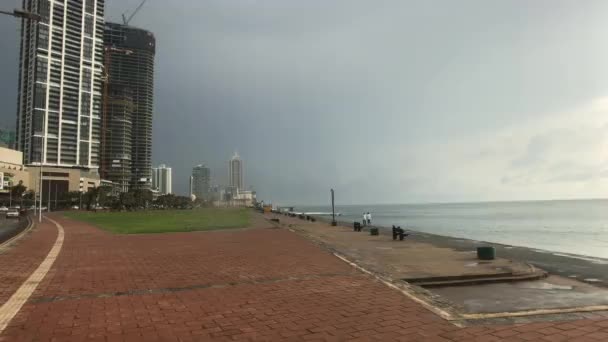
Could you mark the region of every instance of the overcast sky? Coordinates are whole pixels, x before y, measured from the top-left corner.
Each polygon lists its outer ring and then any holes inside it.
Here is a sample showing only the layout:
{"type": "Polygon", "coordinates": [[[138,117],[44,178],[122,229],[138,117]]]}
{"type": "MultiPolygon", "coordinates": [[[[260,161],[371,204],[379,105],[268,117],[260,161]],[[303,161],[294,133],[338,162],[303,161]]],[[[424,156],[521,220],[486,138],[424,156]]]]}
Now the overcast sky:
{"type": "MultiPolygon", "coordinates": [[[[335,187],[339,203],[397,203],[606,197],[608,190],[608,2],[556,0],[489,1],[485,0],[438,1],[282,0],[150,0],[130,24],[153,31],[157,37],[153,162],[172,165],[174,191],[185,194],[192,166],[204,162],[212,167],[214,184],[227,181],[227,161],[236,148],[245,161],[245,182],[256,189],[261,199],[281,204],[327,204],[331,187],[335,187]]],[[[14,127],[18,60],[18,22],[10,17],[0,17],[0,117],[5,127],[14,127]]],[[[134,8],[139,1],[107,0],[107,20],[119,20],[121,12],[134,8]]],[[[21,0],[1,0],[2,8],[20,7],[21,0]]]]}

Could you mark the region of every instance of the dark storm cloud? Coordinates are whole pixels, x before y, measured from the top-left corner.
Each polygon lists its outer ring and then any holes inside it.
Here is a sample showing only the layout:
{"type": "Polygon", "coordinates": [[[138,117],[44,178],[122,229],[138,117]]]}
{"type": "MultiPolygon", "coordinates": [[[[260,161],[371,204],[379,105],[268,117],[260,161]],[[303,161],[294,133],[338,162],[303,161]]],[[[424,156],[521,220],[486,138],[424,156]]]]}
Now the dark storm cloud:
{"type": "MultiPolygon", "coordinates": [[[[185,194],[191,166],[201,163],[211,165],[215,183],[226,182],[227,161],[236,148],[245,160],[246,183],[255,187],[263,199],[284,203],[317,203],[327,201],[329,187],[336,187],[345,203],[396,202],[526,198],[526,194],[513,180],[524,178],[546,183],[548,169],[534,164],[533,157],[550,163],[573,157],[534,150],[534,136],[542,136],[546,130],[536,122],[562,122],[561,117],[574,112],[608,93],[606,2],[587,0],[584,4],[567,1],[369,1],[351,0],[319,1],[191,0],[171,1],[149,0],[131,24],[154,31],[157,45],[153,160],[173,166],[175,190],[185,194]]],[[[17,32],[14,19],[2,18],[2,50],[16,52],[0,55],[3,120],[12,124],[15,110],[17,32]]],[[[107,1],[107,17],[116,21],[123,11],[135,8],[139,1],[107,1]]],[[[539,188],[535,196],[558,196],[574,190],[557,182],[550,191],[539,188]]],[[[593,194],[579,188],[580,196],[593,194]]],[[[554,146],[554,136],[546,143],[554,146]]]]}

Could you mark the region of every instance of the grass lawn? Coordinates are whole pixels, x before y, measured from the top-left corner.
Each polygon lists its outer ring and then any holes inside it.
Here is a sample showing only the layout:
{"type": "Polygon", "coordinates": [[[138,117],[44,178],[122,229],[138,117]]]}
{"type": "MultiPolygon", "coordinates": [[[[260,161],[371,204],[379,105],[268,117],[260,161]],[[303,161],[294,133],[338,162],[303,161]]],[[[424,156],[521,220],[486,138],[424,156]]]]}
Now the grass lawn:
{"type": "Polygon", "coordinates": [[[114,233],[125,234],[155,233],[201,231],[234,228],[240,228],[248,226],[250,218],[250,209],[230,209],[204,208],[206,209],[182,210],[162,210],[131,212],[102,212],[96,213],[92,212],[76,211],[65,213],[66,217],[87,222],[114,233]]]}

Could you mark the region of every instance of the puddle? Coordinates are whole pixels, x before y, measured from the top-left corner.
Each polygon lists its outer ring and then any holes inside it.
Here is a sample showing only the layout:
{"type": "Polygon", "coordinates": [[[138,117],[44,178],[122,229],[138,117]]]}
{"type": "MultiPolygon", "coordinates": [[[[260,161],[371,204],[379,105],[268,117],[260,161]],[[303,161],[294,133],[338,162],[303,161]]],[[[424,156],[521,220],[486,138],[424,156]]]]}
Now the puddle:
{"type": "Polygon", "coordinates": [[[582,260],[589,261],[594,264],[603,265],[604,265],[608,264],[608,260],[599,259],[590,257],[578,256],[565,254],[557,253],[553,253],[553,255],[577,259],[582,260]]]}
{"type": "Polygon", "coordinates": [[[567,277],[572,278],[576,278],[579,276],[577,275],[570,275],[567,277]]]}
{"type": "Polygon", "coordinates": [[[478,263],[476,262],[473,263],[465,264],[465,267],[474,267],[478,266],[478,263]]]}
{"type": "Polygon", "coordinates": [[[389,250],[394,248],[391,247],[375,247],[378,249],[385,250],[389,250]]]}
{"type": "Polygon", "coordinates": [[[534,283],[525,284],[520,287],[532,289],[551,290],[572,290],[573,288],[572,286],[566,285],[560,285],[544,282],[532,282],[534,283]]]}
{"type": "Polygon", "coordinates": [[[589,282],[601,282],[602,280],[595,278],[587,278],[585,279],[584,280],[584,281],[589,282]]]}

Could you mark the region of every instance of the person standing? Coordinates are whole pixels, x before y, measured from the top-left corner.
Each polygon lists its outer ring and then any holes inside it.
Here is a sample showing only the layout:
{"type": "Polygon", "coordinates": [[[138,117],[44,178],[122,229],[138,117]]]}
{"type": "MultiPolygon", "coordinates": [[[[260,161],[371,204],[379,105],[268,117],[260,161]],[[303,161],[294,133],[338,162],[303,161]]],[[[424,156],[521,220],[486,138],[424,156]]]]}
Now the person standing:
{"type": "Polygon", "coordinates": [[[363,216],[363,226],[366,226],[367,224],[367,213],[364,213],[363,216]]]}
{"type": "Polygon", "coordinates": [[[367,216],[367,224],[370,225],[371,225],[371,220],[372,218],[371,213],[368,212],[366,216],[367,216]]]}

